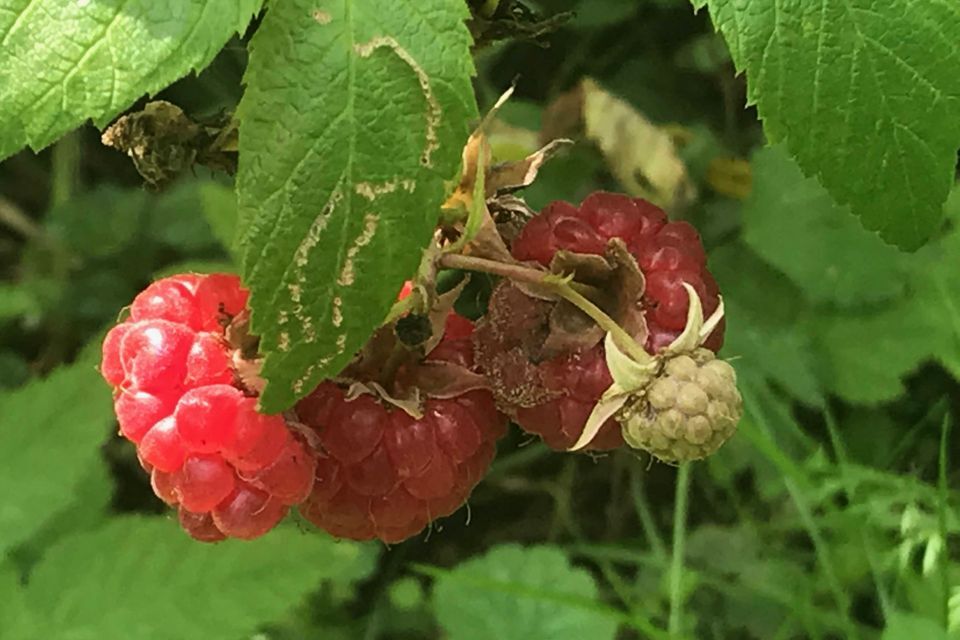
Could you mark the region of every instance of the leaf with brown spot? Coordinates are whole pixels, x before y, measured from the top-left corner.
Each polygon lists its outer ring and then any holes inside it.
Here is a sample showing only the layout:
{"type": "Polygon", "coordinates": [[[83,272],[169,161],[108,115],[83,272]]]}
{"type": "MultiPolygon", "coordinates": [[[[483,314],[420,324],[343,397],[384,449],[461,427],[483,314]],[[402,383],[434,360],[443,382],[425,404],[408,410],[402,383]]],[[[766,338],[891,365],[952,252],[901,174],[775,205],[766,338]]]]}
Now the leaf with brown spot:
{"type": "Polygon", "coordinates": [[[358,0],[325,4],[319,20],[315,0],[290,0],[271,4],[251,43],[246,92],[238,108],[241,152],[237,184],[241,213],[239,236],[243,247],[243,277],[251,292],[252,330],[261,336],[260,348],[265,357],[262,375],[268,381],[260,401],[265,412],[283,410],[344,367],[385,318],[403,282],[416,272],[423,248],[431,242],[449,182],[455,178],[470,126],[478,118],[471,83],[470,37],[463,20],[470,16],[464,3],[441,0],[358,0]]]}

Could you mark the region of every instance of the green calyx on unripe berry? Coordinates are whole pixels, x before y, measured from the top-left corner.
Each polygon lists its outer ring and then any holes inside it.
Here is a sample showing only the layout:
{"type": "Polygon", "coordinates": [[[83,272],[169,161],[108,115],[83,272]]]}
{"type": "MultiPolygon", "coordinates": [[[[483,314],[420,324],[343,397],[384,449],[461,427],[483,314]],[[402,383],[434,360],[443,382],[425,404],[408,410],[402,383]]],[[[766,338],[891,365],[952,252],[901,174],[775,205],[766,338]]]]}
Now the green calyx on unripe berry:
{"type": "Polygon", "coordinates": [[[680,336],[656,355],[647,355],[629,345],[620,345],[612,333],[608,333],[605,340],[606,359],[613,381],[591,413],[581,436],[570,450],[581,449],[590,443],[605,421],[612,417],[621,424],[624,440],[632,447],[644,450],[667,462],[679,462],[704,458],[714,452],[733,435],[742,414],[742,399],[737,389],[735,372],[729,364],[715,358],[714,354],[701,346],[723,317],[723,301],[705,322],[699,297],[693,287],[684,282],[690,301],[686,326],[680,336]]]}

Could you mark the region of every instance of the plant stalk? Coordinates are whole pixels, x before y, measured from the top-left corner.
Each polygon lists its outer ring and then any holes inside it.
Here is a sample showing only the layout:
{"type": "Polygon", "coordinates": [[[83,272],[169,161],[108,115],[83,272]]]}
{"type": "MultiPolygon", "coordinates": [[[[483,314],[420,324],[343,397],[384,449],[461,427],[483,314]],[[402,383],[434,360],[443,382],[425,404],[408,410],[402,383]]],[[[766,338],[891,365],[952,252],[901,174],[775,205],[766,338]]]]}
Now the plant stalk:
{"type": "Polygon", "coordinates": [[[80,180],[79,169],[81,161],[81,143],[78,132],[73,132],[63,137],[52,148],[52,166],[51,189],[50,195],[51,207],[55,207],[68,201],[79,191],[80,180]]]}
{"type": "Polygon", "coordinates": [[[942,594],[942,622],[945,629],[949,627],[950,617],[950,574],[949,543],[948,538],[949,532],[947,519],[949,494],[948,475],[948,466],[949,462],[948,451],[950,425],[950,416],[949,411],[942,422],[938,467],[938,527],[943,547],[939,564],[942,594]]]}
{"type": "Polygon", "coordinates": [[[675,498],[672,554],[669,577],[670,593],[670,607],[668,625],[668,632],[671,638],[681,638],[682,630],[684,600],[683,583],[687,511],[688,503],[688,497],[691,475],[691,463],[687,462],[680,465],[677,476],[675,498]]]}

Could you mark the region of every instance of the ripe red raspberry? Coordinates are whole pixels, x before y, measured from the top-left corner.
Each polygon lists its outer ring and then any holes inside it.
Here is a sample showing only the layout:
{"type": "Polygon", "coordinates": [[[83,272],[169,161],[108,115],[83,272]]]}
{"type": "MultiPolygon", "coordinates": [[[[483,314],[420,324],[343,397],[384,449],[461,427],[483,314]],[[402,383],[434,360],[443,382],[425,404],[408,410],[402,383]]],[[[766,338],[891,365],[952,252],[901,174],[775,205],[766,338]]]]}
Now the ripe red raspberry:
{"type": "Polygon", "coordinates": [[[227,339],[227,327],[245,311],[248,294],[236,276],[186,274],[158,280],[136,297],[130,308],[130,317],[109,332],[103,344],[102,375],[115,388],[115,409],[122,434],[138,446],[138,456],[150,475],[155,494],[168,504],[178,506],[181,525],[195,539],[212,542],[229,537],[248,539],[265,534],[283,518],[290,506],[303,501],[312,489],[316,456],[290,429],[282,416],[257,413],[255,392],[244,385],[233,364],[241,351],[227,339]]]}
{"type": "MultiPolygon", "coordinates": [[[[611,238],[622,239],[643,273],[646,285],[641,302],[649,335],[644,347],[653,354],[671,343],[685,327],[690,298],[682,283],[687,282],[698,292],[707,314],[714,312],[719,302],[719,290],[706,265],[706,256],[696,230],[686,222],[668,222],[665,212],[647,201],[613,193],[597,192],[585,199],[579,207],[565,202],[553,202],[526,224],[510,248],[515,258],[548,266],[559,249],[582,254],[603,255],[611,238]]],[[[543,438],[552,449],[563,450],[574,444],[599,397],[611,382],[601,343],[568,353],[541,355],[539,351],[549,329],[549,304],[528,297],[508,283],[500,283],[491,299],[488,315],[480,325],[475,339],[479,362],[493,381],[500,407],[511,413],[522,428],[543,438]],[[517,339],[516,332],[530,334],[517,339]]],[[[607,421],[587,449],[608,450],[623,445],[620,426],[613,418],[607,421]]],[[[724,326],[722,322],[703,345],[714,352],[722,346],[724,326]]]]}
{"type": "MultiPolygon", "coordinates": [[[[584,200],[579,208],[565,202],[554,202],[527,223],[511,247],[514,257],[520,260],[536,261],[547,267],[558,249],[587,254],[603,254],[610,238],[621,238],[637,261],[646,279],[646,288],[643,300],[649,334],[646,349],[652,353],[669,344],[679,335],[685,325],[688,306],[688,296],[681,283],[686,282],[693,286],[703,302],[705,315],[709,315],[718,307],[719,288],[706,266],[706,256],[697,231],[687,222],[668,222],[665,212],[647,201],[613,193],[596,192],[584,200]]],[[[723,345],[723,328],[721,324],[704,346],[715,352],[723,345]]]]}
{"type": "MultiPolygon", "coordinates": [[[[497,410],[491,392],[479,388],[445,398],[427,397],[422,407],[423,417],[416,419],[403,410],[365,393],[350,399],[342,388],[333,382],[325,382],[296,406],[299,420],[316,431],[320,447],[313,493],[299,509],[307,519],[337,537],[363,540],[376,538],[389,543],[403,541],[424,529],[432,520],[449,515],[462,506],[491,463],[495,453],[495,442],[505,432],[506,420],[497,410]]],[[[452,313],[447,320],[445,337],[429,355],[427,361],[452,363],[462,366],[472,366],[471,322],[452,313]]]]}

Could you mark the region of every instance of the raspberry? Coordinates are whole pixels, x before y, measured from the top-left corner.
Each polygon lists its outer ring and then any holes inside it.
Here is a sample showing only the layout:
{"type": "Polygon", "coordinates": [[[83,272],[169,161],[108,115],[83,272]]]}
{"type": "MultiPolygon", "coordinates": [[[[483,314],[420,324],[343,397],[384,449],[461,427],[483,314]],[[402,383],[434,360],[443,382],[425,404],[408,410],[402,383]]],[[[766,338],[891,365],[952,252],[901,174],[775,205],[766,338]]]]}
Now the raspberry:
{"type": "Polygon", "coordinates": [[[159,499],[178,508],[181,527],[197,540],[212,542],[229,537],[249,539],[266,533],[283,518],[289,507],[305,499],[313,486],[316,456],[289,428],[282,416],[257,413],[255,392],[245,386],[234,368],[235,358],[242,356],[239,346],[230,343],[226,330],[244,313],[248,295],[236,276],[185,274],[156,281],[136,297],[131,306],[129,319],[113,328],[104,340],[101,373],[115,389],[115,408],[122,435],[138,446],[138,457],[151,474],[151,484],[159,499]]]}
{"type": "MultiPolygon", "coordinates": [[[[399,407],[380,401],[372,395],[362,394],[352,399],[334,382],[323,383],[296,406],[300,420],[316,431],[322,452],[317,462],[312,494],[299,508],[304,517],[334,536],[359,540],[376,538],[389,543],[400,542],[423,530],[432,520],[449,515],[462,506],[491,463],[495,453],[495,442],[505,432],[506,419],[498,412],[490,391],[475,389],[442,398],[428,396],[422,405],[422,418],[414,418],[399,407]]],[[[428,356],[428,361],[460,364],[472,362],[471,322],[450,314],[444,338],[428,356]]]]}
{"type": "Polygon", "coordinates": [[[672,356],[665,362],[663,370],[643,394],[621,410],[617,417],[622,422],[624,438],[630,446],[648,451],[663,461],[674,462],[702,459],[713,453],[734,434],[742,411],[742,400],[736,386],[735,370],[725,361],[716,359],[712,351],[700,348],[689,355],[672,356]]]}
{"type": "MultiPolygon", "coordinates": [[[[687,295],[681,284],[684,280],[693,286],[701,296],[706,314],[712,313],[718,305],[718,289],[706,266],[706,256],[697,231],[686,222],[668,222],[665,212],[645,200],[633,199],[621,194],[597,192],[585,199],[579,208],[564,202],[553,202],[523,228],[511,248],[514,257],[520,260],[536,261],[547,267],[558,250],[597,255],[603,254],[609,240],[615,237],[622,238],[648,280],[643,302],[648,311],[647,320],[649,336],[646,346],[648,351],[654,352],[674,340],[684,327],[687,311],[687,295]]],[[[721,325],[704,345],[715,352],[722,346],[723,330],[721,325]]]]}
{"type": "MultiPolygon", "coordinates": [[[[706,256],[696,230],[686,222],[669,222],[664,211],[646,201],[614,193],[594,192],[577,207],[565,202],[554,202],[527,223],[510,248],[515,259],[549,265],[558,251],[603,255],[611,238],[621,238],[646,278],[642,304],[647,330],[645,350],[654,355],[680,336],[686,324],[689,302],[684,283],[690,284],[699,295],[708,314],[719,307],[719,289],[706,267],[706,256]]],[[[584,345],[572,351],[556,353],[543,348],[551,329],[551,303],[531,298],[512,284],[503,281],[494,289],[487,316],[480,323],[475,338],[477,361],[492,381],[500,408],[510,413],[524,430],[539,435],[550,448],[566,450],[577,440],[590,413],[611,380],[606,364],[603,344],[584,345]]],[[[607,420],[587,449],[608,450],[622,446],[621,426],[614,417],[607,420]]],[[[722,321],[703,345],[714,352],[722,346],[724,327],[722,321]]]]}

